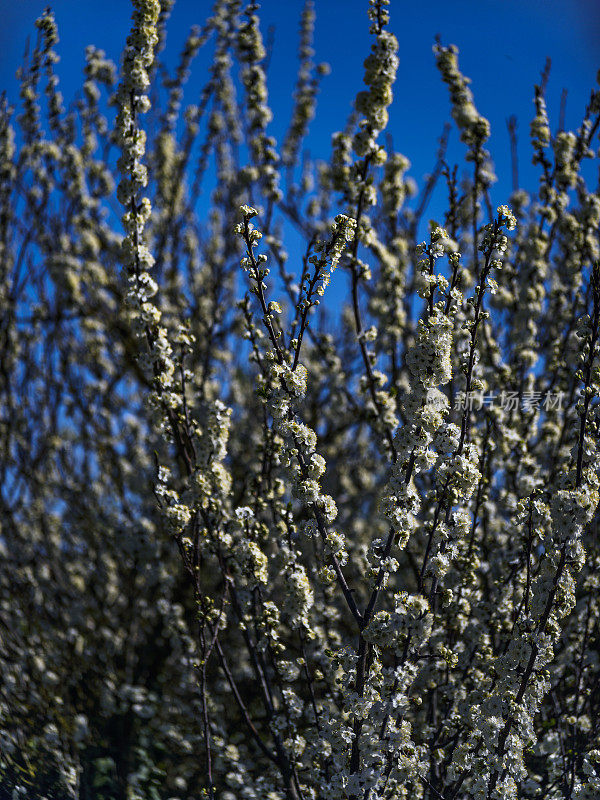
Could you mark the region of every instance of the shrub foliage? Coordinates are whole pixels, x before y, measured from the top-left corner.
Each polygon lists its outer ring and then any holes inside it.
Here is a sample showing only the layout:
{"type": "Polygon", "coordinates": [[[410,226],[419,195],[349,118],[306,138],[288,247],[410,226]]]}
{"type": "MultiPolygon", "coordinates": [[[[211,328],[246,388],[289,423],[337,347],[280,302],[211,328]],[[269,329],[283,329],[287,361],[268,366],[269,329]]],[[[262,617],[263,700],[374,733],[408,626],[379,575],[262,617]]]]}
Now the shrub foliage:
{"type": "Polygon", "coordinates": [[[218,0],[204,25],[192,28],[173,74],[159,61],[172,0],[134,0],[132,27],[119,69],[98,49],[88,47],[82,92],[66,108],[55,74],[57,30],[49,9],[37,22],[37,43],[20,71],[20,107],[0,106],[0,484],[2,565],[0,569],[0,790],[6,798],[281,800],[600,798],[599,543],[597,533],[600,360],[600,195],[597,181],[600,92],[594,89],[579,129],[551,132],[544,100],[547,70],[536,87],[529,141],[540,184],[531,192],[519,187],[515,160],[512,195],[492,201],[494,170],[486,145],[491,133],[459,68],[456,48],[438,42],[433,50],[464,150],[465,165],[448,163],[445,132],[434,172],[419,188],[386,129],[398,59],[386,0],[369,0],[371,48],[351,118],[332,137],[331,158],[318,161],[305,151],[325,65],[313,62],[314,8],[308,0],[301,17],[298,76],[289,128],[279,146],[271,134],[264,47],[256,5],[218,0]],[[207,49],[211,69],[194,105],[183,104],[191,62],[207,49]],[[436,184],[448,197],[443,218],[425,223],[427,205],[436,184]]]}

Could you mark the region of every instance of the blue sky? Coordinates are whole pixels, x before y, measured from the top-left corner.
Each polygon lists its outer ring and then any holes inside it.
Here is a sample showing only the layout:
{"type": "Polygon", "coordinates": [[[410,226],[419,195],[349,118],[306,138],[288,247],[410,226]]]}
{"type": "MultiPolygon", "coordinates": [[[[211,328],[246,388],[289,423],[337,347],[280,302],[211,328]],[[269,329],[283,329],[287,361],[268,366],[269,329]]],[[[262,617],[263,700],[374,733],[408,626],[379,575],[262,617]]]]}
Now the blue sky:
{"type": "MultiPolygon", "coordinates": [[[[432,169],[437,140],[449,112],[448,94],[435,67],[431,46],[436,35],[460,48],[460,67],[471,79],[477,108],[493,124],[490,146],[500,180],[494,192],[494,201],[504,202],[510,190],[509,150],[506,117],[516,113],[519,124],[519,156],[522,178],[530,184],[528,130],[533,111],[533,87],[549,54],[554,60],[547,96],[551,119],[556,126],[562,88],[568,89],[566,127],[578,125],[600,64],[600,0],[454,0],[450,3],[439,0],[391,0],[391,28],[398,37],[400,62],[389,128],[396,148],[412,161],[411,175],[420,183],[423,174],[432,169]]],[[[310,144],[313,155],[327,157],[331,132],[342,128],[354,96],[362,86],[363,61],[370,47],[365,0],[316,0],[316,59],[330,62],[333,72],[324,80],[317,119],[313,126],[310,144]]],[[[128,0],[57,0],[52,4],[58,21],[61,88],[67,101],[81,83],[85,46],[93,42],[117,61],[129,27],[131,9],[128,0]]],[[[275,115],[272,131],[280,141],[288,123],[296,67],[297,29],[303,0],[264,0],[260,7],[265,38],[270,25],[274,27],[274,46],[269,72],[270,99],[275,115]]],[[[0,30],[0,85],[14,101],[18,95],[14,75],[35,20],[46,4],[37,0],[0,0],[3,24],[0,30]]],[[[174,64],[190,25],[203,22],[212,4],[206,0],[177,0],[170,22],[166,53],[167,63],[174,64]]],[[[193,103],[205,77],[206,59],[198,58],[190,84],[189,101],[193,103]]],[[[463,152],[453,129],[451,157],[459,159],[463,152]]]]}

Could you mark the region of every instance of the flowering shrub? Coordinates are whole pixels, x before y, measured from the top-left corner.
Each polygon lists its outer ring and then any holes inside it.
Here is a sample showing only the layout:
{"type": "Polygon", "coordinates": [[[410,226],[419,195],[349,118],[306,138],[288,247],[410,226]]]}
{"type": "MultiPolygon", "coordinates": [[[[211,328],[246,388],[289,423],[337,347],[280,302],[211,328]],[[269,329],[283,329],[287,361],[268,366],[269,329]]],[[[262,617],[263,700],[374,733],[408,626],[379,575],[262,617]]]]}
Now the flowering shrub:
{"type": "Polygon", "coordinates": [[[6,798],[278,800],[523,799],[591,800],[600,797],[600,546],[597,529],[600,410],[600,192],[588,186],[586,160],[599,158],[600,92],[595,88],[579,129],[551,134],[544,99],[546,76],[536,88],[531,141],[540,187],[493,201],[488,121],[479,114],[453,46],[435,45],[434,54],[466,152],[467,177],[460,183],[441,148],[438,166],[419,196],[406,159],[384,138],[398,61],[386,0],[368,1],[372,45],[352,117],[333,138],[330,160],[300,159],[327,66],[312,62],[313,4],[308,0],[301,17],[300,65],[290,126],[281,147],[269,133],[270,110],[257,5],[217,0],[205,25],[192,28],[172,77],[158,63],[173,0],[133,0],[133,20],[119,69],[96,48],[88,48],[82,96],[65,109],[55,71],[57,30],[50,10],[38,20],[38,41],[21,73],[20,111],[0,105],[0,378],[1,408],[0,790],[6,798]],[[196,105],[181,106],[191,63],[204,47],[214,47],[209,76],[196,105]],[[423,216],[434,182],[446,182],[448,202],[444,217],[425,226],[423,216]],[[342,272],[347,302],[328,287],[333,271],[342,272]],[[215,175],[208,209],[199,194],[215,175]]]}

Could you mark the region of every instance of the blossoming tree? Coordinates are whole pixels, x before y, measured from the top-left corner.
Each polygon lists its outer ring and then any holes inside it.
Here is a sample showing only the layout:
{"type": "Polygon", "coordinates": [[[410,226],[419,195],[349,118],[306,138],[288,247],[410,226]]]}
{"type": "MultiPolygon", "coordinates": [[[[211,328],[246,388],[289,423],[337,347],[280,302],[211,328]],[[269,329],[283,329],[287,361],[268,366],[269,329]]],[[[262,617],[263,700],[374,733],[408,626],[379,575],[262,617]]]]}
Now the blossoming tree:
{"type": "Polygon", "coordinates": [[[441,144],[438,166],[421,191],[407,174],[410,164],[384,137],[398,60],[386,0],[368,0],[372,47],[351,119],[333,137],[329,161],[300,158],[326,67],[312,62],[313,3],[307,0],[301,19],[300,64],[289,131],[279,147],[273,137],[257,5],[217,0],[205,25],[192,28],[173,76],[159,62],[173,0],[133,0],[133,22],[119,69],[93,46],[87,52],[83,93],[66,109],[55,73],[57,30],[49,9],[38,21],[38,41],[21,73],[20,110],[0,105],[0,504],[0,666],[0,791],[7,798],[298,800],[500,799],[589,800],[600,797],[600,545],[597,534],[600,361],[600,195],[597,170],[600,91],[594,89],[579,129],[551,134],[544,98],[547,73],[536,88],[530,143],[540,186],[492,202],[494,171],[486,146],[491,126],[478,112],[452,45],[433,48],[466,154],[466,176],[460,181],[441,144]],[[203,47],[213,47],[210,73],[196,105],[181,106],[191,63],[203,47]],[[448,189],[444,217],[425,226],[423,216],[435,181],[448,189]],[[343,270],[348,301],[328,303],[330,276],[343,270]],[[212,170],[215,177],[208,210],[198,200],[212,170]]]}

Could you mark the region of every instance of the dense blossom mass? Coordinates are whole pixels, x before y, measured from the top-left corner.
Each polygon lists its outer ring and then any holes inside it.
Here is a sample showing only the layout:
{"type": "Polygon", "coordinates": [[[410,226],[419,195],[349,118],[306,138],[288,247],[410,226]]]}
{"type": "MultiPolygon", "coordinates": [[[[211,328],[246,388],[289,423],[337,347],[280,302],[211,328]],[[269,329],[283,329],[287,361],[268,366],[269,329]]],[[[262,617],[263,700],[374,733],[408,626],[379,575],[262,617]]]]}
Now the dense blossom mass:
{"type": "Polygon", "coordinates": [[[161,62],[173,0],[133,0],[132,26],[118,67],[100,49],[87,48],[82,92],[66,107],[56,73],[58,33],[50,9],[37,21],[37,40],[21,70],[18,108],[0,100],[0,796],[17,800],[595,800],[600,798],[600,542],[598,535],[600,412],[600,193],[598,182],[600,91],[594,88],[579,128],[553,132],[545,102],[548,69],[533,92],[530,150],[540,185],[495,198],[489,122],[478,111],[455,46],[434,45],[434,58],[448,93],[465,164],[451,164],[446,128],[432,175],[419,187],[405,155],[394,151],[388,118],[400,59],[386,0],[368,0],[370,47],[352,113],[332,135],[330,156],[317,159],[307,147],[328,65],[314,61],[315,8],[309,0],[300,15],[299,65],[289,125],[280,145],[272,135],[265,46],[257,3],[216,0],[205,23],[192,27],[173,72],[161,62]],[[186,85],[199,52],[210,52],[208,77],[195,99],[186,85]],[[448,199],[439,220],[424,217],[434,190],[448,199]]]}

